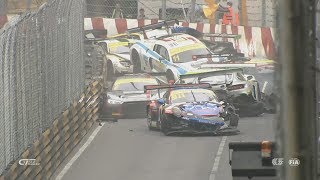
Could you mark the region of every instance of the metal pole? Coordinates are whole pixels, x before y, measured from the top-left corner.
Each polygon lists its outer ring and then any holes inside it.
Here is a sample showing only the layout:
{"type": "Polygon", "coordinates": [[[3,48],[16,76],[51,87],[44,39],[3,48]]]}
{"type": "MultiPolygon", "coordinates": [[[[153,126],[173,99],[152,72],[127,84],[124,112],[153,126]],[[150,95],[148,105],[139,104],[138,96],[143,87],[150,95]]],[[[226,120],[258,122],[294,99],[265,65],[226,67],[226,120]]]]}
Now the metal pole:
{"type": "Polygon", "coordinates": [[[281,167],[280,172],[281,179],[288,180],[316,180],[317,160],[316,150],[317,138],[316,104],[315,71],[311,70],[315,63],[315,0],[291,1],[293,0],[281,0],[279,3],[279,20],[280,56],[281,72],[280,97],[281,101],[280,105],[279,118],[280,131],[279,138],[279,152],[281,156],[285,158],[285,164],[281,167]],[[300,158],[300,166],[290,166],[288,160],[291,158],[300,158]]]}
{"type": "Polygon", "coordinates": [[[192,22],[192,24],[195,20],[195,8],[196,0],[192,0],[191,2],[190,17],[190,22],[192,22]]]}
{"type": "Polygon", "coordinates": [[[162,10],[161,19],[165,20],[166,18],[166,0],[162,0],[162,10]]]}

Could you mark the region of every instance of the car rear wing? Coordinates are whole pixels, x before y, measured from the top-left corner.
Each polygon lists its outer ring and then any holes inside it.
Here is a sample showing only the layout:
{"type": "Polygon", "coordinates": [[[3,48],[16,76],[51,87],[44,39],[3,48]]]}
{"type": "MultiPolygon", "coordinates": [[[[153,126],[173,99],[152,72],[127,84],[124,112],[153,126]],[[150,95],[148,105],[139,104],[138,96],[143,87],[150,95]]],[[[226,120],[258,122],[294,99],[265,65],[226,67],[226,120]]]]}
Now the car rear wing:
{"type": "Polygon", "coordinates": [[[211,63],[209,64],[203,64],[199,67],[202,69],[209,68],[256,68],[257,66],[257,64],[255,63],[211,63]]]}
{"type": "Polygon", "coordinates": [[[211,85],[208,83],[201,83],[199,84],[182,84],[166,85],[148,85],[144,86],[144,91],[147,92],[149,90],[157,90],[162,89],[179,88],[186,88],[184,89],[193,88],[201,88],[206,89],[211,88],[211,85]]]}
{"type": "Polygon", "coordinates": [[[141,75],[150,76],[164,76],[167,74],[164,72],[151,72],[147,73],[137,73],[139,74],[135,73],[126,73],[121,75],[128,75],[137,76],[141,75]]]}
{"type": "Polygon", "coordinates": [[[203,35],[204,37],[217,38],[227,38],[236,39],[240,39],[241,37],[241,35],[235,34],[218,33],[214,33],[212,34],[208,33],[204,33],[203,35]]]}
{"type": "Polygon", "coordinates": [[[233,68],[231,69],[227,69],[212,71],[205,72],[193,73],[181,75],[179,77],[180,81],[187,79],[194,78],[198,78],[198,80],[200,80],[204,78],[215,76],[223,75],[233,73],[239,72],[243,72],[244,71],[240,68],[233,68]]]}
{"type": "Polygon", "coordinates": [[[224,57],[229,59],[227,60],[231,62],[234,61],[240,61],[242,62],[249,61],[252,59],[248,57],[245,57],[243,53],[214,53],[212,54],[195,55],[192,56],[192,58],[194,61],[198,59],[205,58],[222,58],[224,57]]]}
{"type": "Polygon", "coordinates": [[[167,20],[157,23],[143,26],[129,29],[128,28],[127,33],[134,33],[145,32],[147,30],[151,30],[158,29],[164,27],[169,28],[169,26],[173,26],[175,24],[179,24],[179,21],[177,20],[167,20]]]}

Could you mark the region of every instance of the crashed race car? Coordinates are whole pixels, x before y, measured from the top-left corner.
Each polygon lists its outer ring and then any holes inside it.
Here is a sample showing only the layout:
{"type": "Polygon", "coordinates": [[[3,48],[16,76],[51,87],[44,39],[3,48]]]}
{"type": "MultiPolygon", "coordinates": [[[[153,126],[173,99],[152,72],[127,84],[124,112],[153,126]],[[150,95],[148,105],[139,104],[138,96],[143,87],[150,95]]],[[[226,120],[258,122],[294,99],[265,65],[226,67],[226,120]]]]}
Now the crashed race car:
{"type": "Polygon", "coordinates": [[[223,65],[238,66],[242,67],[243,66],[250,67],[252,64],[243,64],[244,59],[232,53],[225,54],[217,53],[213,53],[205,44],[195,37],[184,33],[176,33],[173,30],[174,26],[169,26],[177,22],[173,20],[169,21],[165,21],[161,23],[145,26],[137,28],[129,29],[128,33],[144,32],[146,38],[149,34],[157,34],[158,31],[163,33],[157,36],[158,37],[147,38],[132,45],[130,49],[131,53],[131,60],[133,64],[133,73],[146,72],[148,73],[153,72],[166,72],[166,81],[168,82],[172,80],[177,81],[180,75],[191,73],[199,70],[202,65],[209,64],[213,67],[217,67],[223,65]],[[235,57],[237,61],[241,61],[241,64],[235,64],[235,57]]]}
{"type": "Polygon", "coordinates": [[[209,83],[214,91],[218,94],[219,100],[227,102],[234,105],[237,113],[241,116],[256,116],[260,115],[265,112],[265,104],[261,100],[261,94],[259,84],[253,75],[248,75],[244,74],[242,68],[221,68],[219,69],[207,69],[206,71],[203,69],[204,72],[182,75],[180,77],[180,83],[209,83]]]}
{"type": "Polygon", "coordinates": [[[162,98],[152,101],[147,107],[147,119],[149,130],[157,129],[161,130],[166,135],[186,133],[191,134],[212,134],[216,135],[233,134],[240,132],[237,129],[239,117],[235,112],[234,107],[230,104],[219,101],[216,94],[209,88],[211,88],[210,84],[205,83],[201,84],[182,84],[150,86],[145,86],[145,91],[167,89],[162,98]]]}
{"type": "Polygon", "coordinates": [[[125,118],[132,118],[145,117],[145,107],[151,102],[152,98],[151,91],[144,92],[144,85],[160,85],[159,81],[154,77],[150,75],[144,74],[129,74],[116,78],[116,79],[111,86],[103,96],[101,111],[101,119],[108,119],[115,120],[125,118]]]}

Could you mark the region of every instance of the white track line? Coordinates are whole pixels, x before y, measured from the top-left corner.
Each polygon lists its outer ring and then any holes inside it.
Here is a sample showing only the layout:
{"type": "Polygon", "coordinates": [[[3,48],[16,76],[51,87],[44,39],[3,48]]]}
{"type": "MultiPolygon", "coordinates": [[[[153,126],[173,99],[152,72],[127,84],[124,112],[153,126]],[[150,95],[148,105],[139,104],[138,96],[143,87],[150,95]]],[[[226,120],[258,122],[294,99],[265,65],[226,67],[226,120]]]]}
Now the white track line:
{"type": "Polygon", "coordinates": [[[73,157],[65,166],[63,169],[56,178],[56,180],[61,180],[62,178],[67,172],[71,167],[73,164],[80,156],[90,144],[101,129],[103,127],[104,123],[100,123],[102,124],[102,126],[98,126],[93,132],[88,139],[78,151],[73,157]]]}
{"type": "Polygon", "coordinates": [[[209,180],[215,180],[215,176],[217,172],[219,165],[220,159],[223,152],[224,147],[227,139],[227,136],[223,136],[220,143],[219,148],[215,157],[214,164],[211,171],[209,178],[209,180]]]}
{"type": "Polygon", "coordinates": [[[268,82],[269,81],[265,81],[261,92],[264,93],[265,93],[265,90],[267,86],[268,82]]]}

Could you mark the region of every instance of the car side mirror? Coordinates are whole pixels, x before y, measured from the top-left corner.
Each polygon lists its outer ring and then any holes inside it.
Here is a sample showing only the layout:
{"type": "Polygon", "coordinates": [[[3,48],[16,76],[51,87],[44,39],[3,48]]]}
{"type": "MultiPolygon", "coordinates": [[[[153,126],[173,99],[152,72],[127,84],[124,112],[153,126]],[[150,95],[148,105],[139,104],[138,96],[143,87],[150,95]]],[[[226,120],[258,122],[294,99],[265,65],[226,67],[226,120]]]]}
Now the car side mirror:
{"type": "Polygon", "coordinates": [[[248,77],[247,75],[247,80],[252,80],[253,78],[253,76],[249,75],[248,77]]]}
{"type": "Polygon", "coordinates": [[[160,105],[164,105],[165,104],[165,100],[161,98],[161,99],[158,100],[158,102],[160,105]]]}

